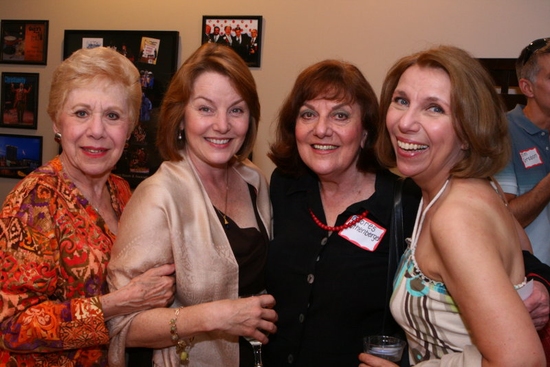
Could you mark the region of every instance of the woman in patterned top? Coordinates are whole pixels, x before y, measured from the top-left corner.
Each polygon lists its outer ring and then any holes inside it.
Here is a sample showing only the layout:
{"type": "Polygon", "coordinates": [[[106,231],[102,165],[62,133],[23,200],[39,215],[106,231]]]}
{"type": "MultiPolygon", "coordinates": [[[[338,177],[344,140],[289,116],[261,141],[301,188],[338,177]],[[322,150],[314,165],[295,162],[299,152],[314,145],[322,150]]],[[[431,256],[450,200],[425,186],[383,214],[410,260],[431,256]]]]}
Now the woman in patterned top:
{"type": "MultiPolygon", "coordinates": [[[[405,251],[395,278],[391,306],[393,316],[406,332],[411,364],[421,366],[522,366],[545,366],[544,352],[532,321],[522,300],[530,295],[532,284],[527,282],[521,250],[530,246],[525,233],[506,205],[503,195],[490,177],[503,168],[510,156],[510,144],[504,111],[490,77],[479,62],[462,50],[452,46],[440,46],[400,59],[389,71],[382,88],[380,109],[384,117],[378,142],[379,157],[387,166],[396,166],[403,175],[411,177],[421,190],[422,196],[409,248],[405,251]]],[[[396,366],[391,362],[366,354],[361,354],[362,366],[396,366]]]]}
{"type": "Polygon", "coordinates": [[[130,196],[129,186],[124,180],[110,173],[123,151],[125,143],[137,121],[141,96],[138,72],[131,62],[115,51],[104,48],[77,51],[57,68],[53,76],[48,111],[53,122],[55,135],[64,150],[61,154],[23,179],[6,198],[0,217],[0,366],[107,366],[107,347],[109,335],[105,322],[112,317],[152,307],[165,306],[173,297],[173,265],[165,265],[134,279],[128,286],[107,295],[105,272],[117,231],[118,220],[130,196]]]}

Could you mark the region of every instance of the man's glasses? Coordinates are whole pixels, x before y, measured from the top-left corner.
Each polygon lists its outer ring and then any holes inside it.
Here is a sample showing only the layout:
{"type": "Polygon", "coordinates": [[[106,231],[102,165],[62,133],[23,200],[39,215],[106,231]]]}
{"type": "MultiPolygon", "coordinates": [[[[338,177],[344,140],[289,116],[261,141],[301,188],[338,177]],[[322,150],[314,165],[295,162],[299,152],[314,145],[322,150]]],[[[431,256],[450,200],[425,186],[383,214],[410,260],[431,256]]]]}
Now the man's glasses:
{"type": "Polygon", "coordinates": [[[519,57],[519,61],[521,62],[521,65],[525,65],[529,60],[534,53],[540,49],[544,47],[550,42],[550,38],[543,38],[532,41],[528,46],[527,46],[523,49],[519,57]]]}

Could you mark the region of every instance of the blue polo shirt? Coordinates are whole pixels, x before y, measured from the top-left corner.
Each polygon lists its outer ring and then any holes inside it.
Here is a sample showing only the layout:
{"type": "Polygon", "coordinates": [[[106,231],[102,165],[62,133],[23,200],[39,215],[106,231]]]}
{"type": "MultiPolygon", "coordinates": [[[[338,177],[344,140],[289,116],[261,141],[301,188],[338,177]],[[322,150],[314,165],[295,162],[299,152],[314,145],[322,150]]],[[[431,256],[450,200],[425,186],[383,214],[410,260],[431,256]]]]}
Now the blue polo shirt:
{"type": "MultiPolygon", "coordinates": [[[[505,192],[519,196],[529,191],[546,176],[550,173],[550,143],[548,130],[541,129],[531,122],[523,113],[524,106],[518,105],[507,113],[510,134],[512,139],[512,159],[504,169],[495,176],[505,192]]],[[[535,255],[543,262],[550,265],[550,203],[542,211],[534,221],[525,228],[531,242],[535,255]]]]}

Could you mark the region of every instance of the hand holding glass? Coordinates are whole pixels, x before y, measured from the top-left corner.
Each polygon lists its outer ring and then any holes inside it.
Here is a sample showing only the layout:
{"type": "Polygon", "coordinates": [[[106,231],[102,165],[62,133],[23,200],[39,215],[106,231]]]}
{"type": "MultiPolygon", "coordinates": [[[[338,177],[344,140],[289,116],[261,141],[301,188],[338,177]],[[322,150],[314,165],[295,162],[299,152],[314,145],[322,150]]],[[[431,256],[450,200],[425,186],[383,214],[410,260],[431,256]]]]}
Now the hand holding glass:
{"type": "Polygon", "coordinates": [[[406,342],[398,338],[389,336],[368,336],[364,338],[364,352],[393,362],[397,362],[401,360],[404,349],[406,342]]]}

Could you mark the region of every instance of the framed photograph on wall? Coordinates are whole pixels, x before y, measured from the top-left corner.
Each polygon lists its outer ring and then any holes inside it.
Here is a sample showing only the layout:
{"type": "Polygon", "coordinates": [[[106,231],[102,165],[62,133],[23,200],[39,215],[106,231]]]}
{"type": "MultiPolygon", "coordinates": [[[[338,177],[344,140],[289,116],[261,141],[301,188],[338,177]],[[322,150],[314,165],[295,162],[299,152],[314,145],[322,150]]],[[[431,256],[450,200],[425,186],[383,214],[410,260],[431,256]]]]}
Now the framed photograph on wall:
{"type": "Polygon", "coordinates": [[[42,154],[43,136],[16,135],[12,134],[0,134],[0,177],[4,177],[21,179],[37,168],[42,165],[42,154]]]}
{"type": "Polygon", "coordinates": [[[201,43],[213,42],[223,44],[232,48],[237,52],[250,67],[260,67],[261,63],[262,35],[262,16],[203,16],[202,33],[201,43]]]}
{"type": "Polygon", "coordinates": [[[155,145],[158,116],[162,99],[171,79],[177,68],[179,49],[179,31],[130,31],[88,30],[65,30],[63,52],[64,59],[68,57],[75,51],[82,48],[92,48],[102,46],[112,48],[132,61],[139,71],[142,91],[142,101],[139,121],[128,142],[120,159],[113,172],[126,179],[132,187],[136,187],[140,182],[154,173],[162,162],[155,145]]]}
{"type": "Polygon", "coordinates": [[[1,51],[0,56],[0,63],[13,64],[32,64],[47,65],[48,35],[48,30],[49,22],[46,20],[0,20],[0,34],[1,32],[0,47],[1,51]]]}
{"type": "Polygon", "coordinates": [[[39,73],[33,73],[1,72],[1,81],[0,127],[14,128],[37,129],[39,73]]]}

